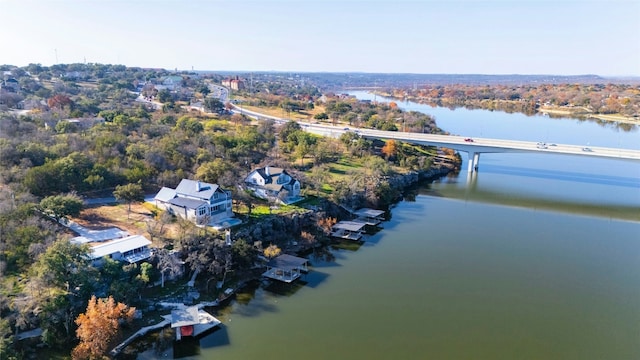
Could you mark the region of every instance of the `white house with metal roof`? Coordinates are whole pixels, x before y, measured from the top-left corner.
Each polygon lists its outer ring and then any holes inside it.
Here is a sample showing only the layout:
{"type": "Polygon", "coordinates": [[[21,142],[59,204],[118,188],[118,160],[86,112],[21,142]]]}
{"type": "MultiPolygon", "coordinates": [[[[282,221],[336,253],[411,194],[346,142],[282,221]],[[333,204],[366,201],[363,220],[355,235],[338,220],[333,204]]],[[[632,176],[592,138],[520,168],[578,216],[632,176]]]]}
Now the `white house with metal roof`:
{"type": "Polygon", "coordinates": [[[266,167],[253,170],[245,179],[245,185],[253,192],[255,196],[265,199],[273,199],[285,204],[289,204],[301,200],[300,193],[301,182],[294,178],[283,169],[278,167],[266,166],[266,167]]]}
{"type": "Polygon", "coordinates": [[[124,261],[132,264],[149,258],[152,254],[150,249],[151,241],[141,235],[133,235],[125,237],[97,243],[91,247],[91,252],[89,256],[95,264],[99,264],[101,259],[108,257],[115,260],[124,261]]]}
{"type": "Polygon", "coordinates": [[[154,198],[156,206],[166,210],[170,213],[192,221],[199,225],[220,223],[234,216],[232,209],[232,196],[230,191],[222,189],[216,184],[212,184],[195,180],[183,179],[175,189],[164,187],[158,192],[154,198]]]}

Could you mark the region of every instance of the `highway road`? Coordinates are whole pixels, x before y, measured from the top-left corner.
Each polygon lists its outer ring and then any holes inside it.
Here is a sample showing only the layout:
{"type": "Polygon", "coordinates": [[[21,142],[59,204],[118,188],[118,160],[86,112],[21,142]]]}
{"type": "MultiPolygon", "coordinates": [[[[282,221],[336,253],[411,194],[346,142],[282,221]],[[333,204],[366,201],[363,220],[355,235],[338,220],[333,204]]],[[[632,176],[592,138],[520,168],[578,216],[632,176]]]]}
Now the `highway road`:
{"type": "MultiPolygon", "coordinates": [[[[453,135],[440,135],[377,130],[303,122],[298,122],[306,132],[338,138],[345,132],[354,132],[363,137],[371,139],[380,139],[384,140],[391,139],[416,144],[450,148],[471,154],[490,153],[525,152],[564,155],[572,155],[627,160],[640,161],[640,150],[616,148],[584,146],[571,144],[542,143],[538,142],[503,139],[481,138],[469,138],[453,135]]],[[[270,119],[281,123],[289,120],[255,112],[244,109],[242,112],[247,115],[259,119],[270,119]]],[[[240,111],[239,107],[235,106],[235,111],[240,111]]]]}

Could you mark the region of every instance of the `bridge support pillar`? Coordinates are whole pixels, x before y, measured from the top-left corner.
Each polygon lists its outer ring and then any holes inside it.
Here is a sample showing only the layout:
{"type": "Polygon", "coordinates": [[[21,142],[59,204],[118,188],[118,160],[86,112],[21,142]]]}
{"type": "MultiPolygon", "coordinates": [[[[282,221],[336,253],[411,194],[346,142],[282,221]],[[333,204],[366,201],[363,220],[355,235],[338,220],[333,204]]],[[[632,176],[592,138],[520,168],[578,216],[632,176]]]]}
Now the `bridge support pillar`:
{"type": "Polygon", "coordinates": [[[468,171],[469,173],[473,173],[474,171],[478,172],[478,168],[480,153],[473,152],[469,152],[468,155],[468,171]]]}

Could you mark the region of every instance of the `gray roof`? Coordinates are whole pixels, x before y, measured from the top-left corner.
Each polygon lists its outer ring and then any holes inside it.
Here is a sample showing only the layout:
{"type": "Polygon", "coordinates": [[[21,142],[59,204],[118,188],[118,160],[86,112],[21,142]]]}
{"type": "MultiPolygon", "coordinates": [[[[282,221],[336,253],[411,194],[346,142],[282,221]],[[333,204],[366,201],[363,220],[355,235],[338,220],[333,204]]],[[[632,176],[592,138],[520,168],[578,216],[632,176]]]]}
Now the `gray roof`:
{"type": "Polygon", "coordinates": [[[263,188],[274,191],[278,192],[282,190],[283,186],[282,184],[275,184],[271,183],[263,186],[263,188]]]}
{"type": "Polygon", "coordinates": [[[177,197],[170,200],[169,203],[173,205],[185,208],[192,209],[196,209],[204,205],[208,204],[208,202],[201,200],[194,199],[188,198],[177,197]]]}
{"type": "Polygon", "coordinates": [[[253,170],[258,174],[266,181],[264,187],[273,190],[280,191],[283,185],[293,185],[297,180],[292,177],[287,171],[281,168],[269,166],[253,170]],[[290,179],[288,183],[284,184],[277,184],[277,179],[282,175],[289,176],[290,179]]]}
{"type": "Polygon", "coordinates": [[[269,261],[268,266],[285,270],[289,270],[293,269],[298,268],[303,265],[309,261],[307,259],[294,256],[286,254],[283,254],[269,261]]]}
{"type": "Polygon", "coordinates": [[[207,201],[211,199],[214,193],[218,190],[219,186],[216,184],[212,184],[195,180],[183,179],[176,188],[175,190],[178,195],[189,196],[199,198],[207,201]]]}
{"type": "Polygon", "coordinates": [[[70,228],[78,233],[80,236],[72,238],[70,241],[78,244],[94,242],[101,242],[126,237],[131,235],[126,231],[124,231],[118,228],[110,228],[102,230],[92,230],[78,225],[74,223],[70,225],[70,228]]]}
{"type": "Polygon", "coordinates": [[[363,208],[354,212],[355,215],[369,217],[374,218],[382,215],[386,212],[384,211],[367,208],[363,208]]]}
{"type": "Polygon", "coordinates": [[[350,231],[360,231],[366,224],[358,222],[350,221],[340,221],[333,226],[334,229],[342,229],[350,231]]]}
{"type": "Polygon", "coordinates": [[[163,187],[156,195],[154,199],[165,202],[169,202],[172,199],[176,197],[176,191],[173,189],[167,187],[163,187]]]}
{"type": "Polygon", "coordinates": [[[92,254],[90,254],[91,258],[95,259],[104,257],[105,256],[117,253],[123,253],[146,246],[150,245],[152,242],[141,235],[134,235],[125,238],[117,239],[97,245],[92,248],[92,254]]]}
{"type": "Polygon", "coordinates": [[[171,328],[173,328],[185,326],[194,325],[199,323],[198,306],[193,306],[183,309],[172,310],[171,315],[171,328]]]}

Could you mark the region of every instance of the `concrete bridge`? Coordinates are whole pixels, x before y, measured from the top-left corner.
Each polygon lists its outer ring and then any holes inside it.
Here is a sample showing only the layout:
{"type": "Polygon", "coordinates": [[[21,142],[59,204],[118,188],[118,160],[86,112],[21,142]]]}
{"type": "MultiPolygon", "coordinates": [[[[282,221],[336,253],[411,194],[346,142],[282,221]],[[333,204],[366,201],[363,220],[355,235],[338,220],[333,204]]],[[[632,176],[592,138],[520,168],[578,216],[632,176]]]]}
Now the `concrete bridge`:
{"type": "Polygon", "coordinates": [[[408,143],[448,148],[467,153],[469,158],[468,171],[472,172],[477,171],[481,153],[515,153],[520,152],[581,156],[605,158],[640,162],[640,150],[636,150],[602,147],[588,147],[576,145],[509,140],[485,138],[471,138],[462,136],[426,134],[351,128],[302,123],[301,124],[305,130],[320,135],[338,137],[344,133],[350,131],[354,132],[365,138],[387,140],[391,139],[408,143]]]}
{"type": "MultiPolygon", "coordinates": [[[[452,135],[440,135],[377,130],[301,122],[298,122],[306,132],[338,138],[345,132],[354,132],[363,137],[370,139],[393,140],[422,145],[450,148],[460,152],[465,152],[469,155],[468,170],[471,174],[477,170],[481,153],[537,153],[605,158],[640,162],[640,150],[635,150],[616,148],[583,146],[567,144],[544,143],[536,142],[485,138],[474,138],[452,135]]],[[[242,109],[234,105],[234,111],[239,112],[257,119],[270,119],[282,124],[289,120],[242,109]]]]}

